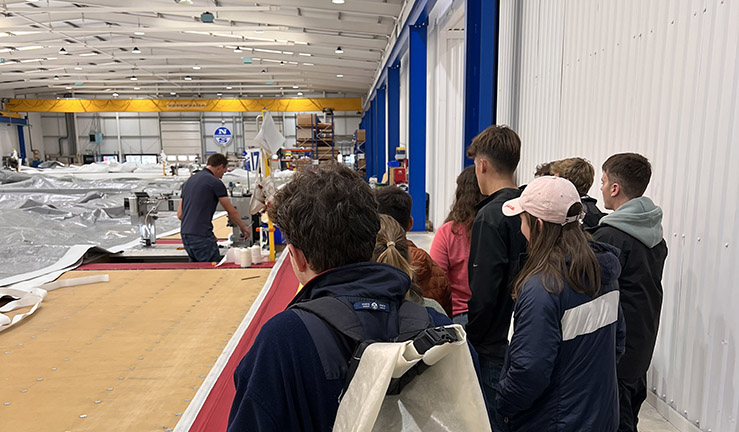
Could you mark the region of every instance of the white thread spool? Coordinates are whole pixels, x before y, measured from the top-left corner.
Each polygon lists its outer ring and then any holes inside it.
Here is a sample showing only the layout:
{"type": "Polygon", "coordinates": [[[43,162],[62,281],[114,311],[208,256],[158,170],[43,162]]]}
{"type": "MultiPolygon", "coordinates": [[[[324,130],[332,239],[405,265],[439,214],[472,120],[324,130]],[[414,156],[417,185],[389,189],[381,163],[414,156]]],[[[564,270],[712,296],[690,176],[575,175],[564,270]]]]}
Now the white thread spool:
{"type": "Polygon", "coordinates": [[[240,264],[241,268],[244,268],[251,267],[252,261],[251,251],[247,248],[243,248],[239,250],[240,260],[240,264]]]}
{"type": "Polygon", "coordinates": [[[259,245],[256,245],[252,246],[251,251],[252,264],[260,264],[262,261],[261,248],[259,245]]]}
{"type": "Polygon", "coordinates": [[[232,257],[233,255],[233,261],[235,265],[240,265],[241,261],[242,261],[241,258],[240,249],[236,248],[233,248],[232,257]]]}

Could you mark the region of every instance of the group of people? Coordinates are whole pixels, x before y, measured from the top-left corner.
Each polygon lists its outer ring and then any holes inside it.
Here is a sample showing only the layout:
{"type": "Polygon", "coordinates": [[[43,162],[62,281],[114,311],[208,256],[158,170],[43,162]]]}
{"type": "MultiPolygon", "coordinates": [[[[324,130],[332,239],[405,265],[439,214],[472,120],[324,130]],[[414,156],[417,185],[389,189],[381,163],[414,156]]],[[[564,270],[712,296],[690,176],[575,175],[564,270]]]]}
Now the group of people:
{"type": "Polygon", "coordinates": [[[364,340],[393,341],[399,337],[398,310],[408,302],[424,306],[432,326],[459,324],[465,328],[493,430],[636,431],[639,409],[646,397],[646,373],[654,349],[662,298],[661,276],[667,251],[661,228],[662,210],[643,195],[652,174],[648,159],[633,153],[614,154],[603,163],[602,190],[606,216],[587,194],[594,180],[594,168],[583,158],[564,159],[540,166],[533,181],[519,188],[513,180],[522,149],[518,135],[506,126],[490,126],[473,140],[466,154],[475,162],[458,176],[455,201],[445,224],[438,228],[429,255],[405,237],[413,222],[409,194],[390,185],[373,191],[362,178],[339,164],[297,174],[275,197],[267,212],[284,235],[294,272],[303,286],[288,309],[266,323],[235,372],[236,393],[229,420],[229,431],[330,430],[333,426],[355,341],[300,305],[331,297],[345,306],[364,340]]]}

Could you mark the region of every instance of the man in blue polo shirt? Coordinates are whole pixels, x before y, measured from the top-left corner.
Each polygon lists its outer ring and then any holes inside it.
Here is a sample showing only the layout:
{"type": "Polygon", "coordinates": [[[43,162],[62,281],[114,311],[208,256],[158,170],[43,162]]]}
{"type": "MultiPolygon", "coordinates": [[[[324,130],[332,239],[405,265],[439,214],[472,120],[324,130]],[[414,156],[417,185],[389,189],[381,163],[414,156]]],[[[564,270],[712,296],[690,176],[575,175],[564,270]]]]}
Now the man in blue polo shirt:
{"type": "Polygon", "coordinates": [[[242,221],[238,212],[231,203],[228,197],[227,190],[221,179],[227,170],[228,160],[223,154],[213,154],[208,158],[206,168],[186,181],[182,188],[182,194],[178,210],[178,217],[181,221],[181,236],[184,247],[187,252],[191,262],[207,262],[220,261],[221,257],[215,236],[213,232],[212,218],[219,202],[226,211],[230,220],[238,225],[243,235],[249,236],[249,230],[242,221]]]}

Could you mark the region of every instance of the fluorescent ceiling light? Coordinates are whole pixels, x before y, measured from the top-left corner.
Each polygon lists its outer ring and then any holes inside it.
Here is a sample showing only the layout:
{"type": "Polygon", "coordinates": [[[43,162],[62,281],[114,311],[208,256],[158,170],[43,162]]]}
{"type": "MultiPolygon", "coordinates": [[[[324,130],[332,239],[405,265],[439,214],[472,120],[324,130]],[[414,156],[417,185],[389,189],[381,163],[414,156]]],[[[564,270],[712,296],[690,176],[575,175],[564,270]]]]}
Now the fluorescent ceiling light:
{"type": "Polygon", "coordinates": [[[335,52],[336,54],[340,54],[344,53],[344,52],[340,46],[336,48],[335,52]]]}
{"type": "Polygon", "coordinates": [[[26,46],[24,47],[18,47],[17,50],[20,51],[34,50],[43,48],[43,46],[26,46]]]}
{"type": "Polygon", "coordinates": [[[191,79],[193,78],[189,76],[185,76],[184,79],[184,80],[189,81],[193,80],[191,79]]]}
{"type": "Polygon", "coordinates": [[[134,47],[131,52],[134,54],[140,54],[141,52],[141,51],[138,47],[134,47]]]}
{"type": "Polygon", "coordinates": [[[77,71],[84,69],[80,66],[76,66],[75,65],[74,70],[79,70],[77,71]]]}
{"type": "Polygon", "coordinates": [[[68,55],[68,53],[65,49],[65,48],[62,47],[58,52],[60,55],[68,55]]]}
{"type": "Polygon", "coordinates": [[[113,93],[112,94],[113,97],[117,97],[120,95],[116,92],[115,92],[113,93]]]}
{"type": "Polygon", "coordinates": [[[303,63],[304,66],[314,66],[314,64],[312,63],[303,63]]]}
{"type": "Polygon", "coordinates": [[[242,51],[242,50],[238,45],[233,51],[236,53],[241,53],[242,51]]]}
{"type": "Polygon", "coordinates": [[[345,0],[332,0],[332,3],[335,4],[344,4],[345,2],[345,0]]]}
{"type": "Polygon", "coordinates": [[[137,77],[135,76],[131,76],[130,79],[132,81],[137,81],[137,77]]]}
{"type": "Polygon", "coordinates": [[[214,33],[206,33],[209,35],[220,37],[242,39],[242,36],[230,34],[214,33]]]}
{"type": "Polygon", "coordinates": [[[176,95],[176,92],[170,92],[170,95],[174,95],[172,96],[176,95]]]}
{"type": "Polygon", "coordinates": [[[135,34],[134,35],[140,36],[144,36],[145,34],[145,32],[141,31],[137,31],[133,33],[135,34]]]}
{"type": "Polygon", "coordinates": [[[312,54],[308,53],[299,53],[299,56],[304,56],[308,57],[312,56],[312,54]]]}
{"type": "Polygon", "coordinates": [[[231,90],[232,88],[232,86],[227,86],[226,88],[227,90],[231,90]]]}
{"type": "Polygon", "coordinates": [[[70,86],[66,86],[65,89],[70,90],[73,88],[70,86]]]}
{"type": "Polygon", "coordinates": [[[254,51],[268,53],[278,54],[282,54],[282,51],[277,50],[261,49],[255,48],[254,51]]]}
{"type": "Polygon", "coordinates": [[[221,94],[220,92],[216,94],[218,97],[222,96],[222,92],[221,94]]]}
{"type": "Polygon", "coordinates": [[[59,80],[59,76],[57,75],[55,75],[53,79],[55,80],[59,80]]]}
{"type": "Polygon", "coordinates": [[[300,87],[297,85],[293,85],[292,87],[293,89],[297,89],[300,87]]]}
{"type": "Polygon", "coordinates": [[[95,52],[90,52],[92,53],[86,53],[80,54],[80,56],[85,57],[93,56],[97,56],[99,54],[95,52]]]}
{"type": "Polygon", "coordinates": [[[297,92],[297,96],[303,96],[303,93],[301,92],[297,92]]]}
{"type": "Polygon", "coordinates": [[[200,70],[202,68],[199,66],[192,66],[192,69],[196,70],[200,70]]]}
{"type": "Polygon", "coordinates": [[[338,78],[342,78],[345,76],[342,74],[337,74],[336,77],[338,78]]]}
{"type": "Polygon", "coordinates": [[[136,90],[140,90],[140,87],[135,87],[132,89],[136,90]]]}

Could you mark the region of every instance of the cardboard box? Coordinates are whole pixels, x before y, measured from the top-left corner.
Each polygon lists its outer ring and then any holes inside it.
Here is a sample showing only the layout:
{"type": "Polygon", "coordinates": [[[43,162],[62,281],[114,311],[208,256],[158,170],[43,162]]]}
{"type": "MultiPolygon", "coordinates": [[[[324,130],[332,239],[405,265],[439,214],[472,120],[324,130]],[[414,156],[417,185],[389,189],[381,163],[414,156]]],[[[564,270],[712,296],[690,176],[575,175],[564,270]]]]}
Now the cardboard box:
{"type": "Polygon", "coordinates": [[[313,132],[311,128],[303,129],[305,128],[297,128],[296,131],[296,139],[302,141],[307,140],[311,140],[313,137],[313,132]]]}
{"type": "Polygon", "coordinates": [[[357,165],[358,169],[365,169],[366,167],[366,161],[365,159],[361,159],[357,161],[357,165]]]}
{"type": "Polygon", "coordinates": [[[309,127],[313,126],[314,123],[316,123],[316,116],[313,114],[298,114],[296,118],[296,122],[297,126],[302,127],[309,127]]]}
{"type": "Polygon", "coordinates": [[[301,158],[296,161],[295,167],[296,165],[296,171],[301,171],[306,169],[311,166],[312,160],[308,158],[301,158]]]}
{"type": "Polygon", "coordinates": [[[333,151],[333,153],[331,147],[319,147],[318,150],[317,155],[316,153],[315,158],[323,160],[326,159],[335,159],[337,152],[338,154],[338,150],[333,151]]]}
{"type": "Polygon", "coordinates": [[[366,130],[362,129],[358,129],[355,134],[356,136],[356,141],[360,143],[366,141],[366,130]]]}

